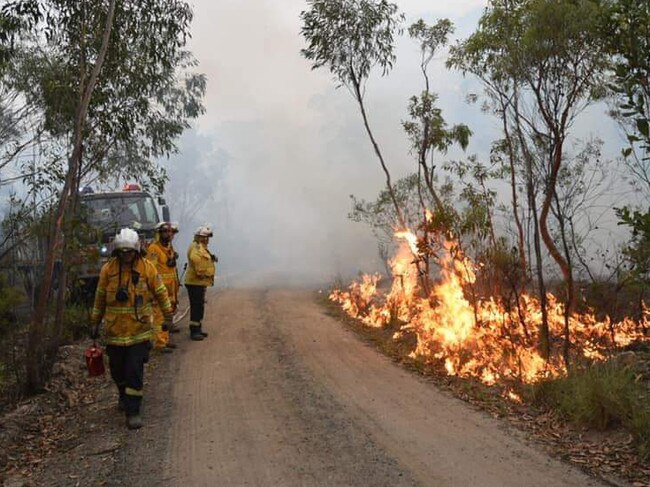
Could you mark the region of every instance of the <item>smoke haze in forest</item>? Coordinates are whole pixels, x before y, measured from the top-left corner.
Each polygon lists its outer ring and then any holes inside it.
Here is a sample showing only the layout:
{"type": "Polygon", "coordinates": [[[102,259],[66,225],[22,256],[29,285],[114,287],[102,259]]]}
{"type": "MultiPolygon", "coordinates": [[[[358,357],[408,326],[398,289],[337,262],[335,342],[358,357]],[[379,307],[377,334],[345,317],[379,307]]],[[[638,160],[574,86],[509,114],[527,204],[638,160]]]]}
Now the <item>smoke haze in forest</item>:
{"type": "MultiPolygon", "coordinates": [[[[384,185],[383,175],[368,140],[355,102],[345,88],[337,89],[327,70],[312,71],[299,50],[304,47],[299,14],[308,4],[298,0],[261,0],[255,2],[196,0],[191,48],[208,80],[205,114],[194,129],[184,135],[180,145],[181,152],[166,163],[172,177],[168,192],[174,218],[181,219],[182,231],[177,245],[183,253],[194,226],[206,222],[213,226],[222,282],[228,286],[266,278],[270,281],[304,283],[329,283],[336,277],[383,269],[369,228],[346,219],[351,206],[349,194],[372,201],[384,185]],[[195,197],[194,210],[186,195],[195,197]]],[[[395,179],[417,169],[400,124],[405,117],[408,98],[422,91],[418,45],[404,34],[397,43],[397,66],[387,78],[371,77],[367,87],[367,105],[371,123],[395,179]]],[[[481,113],[480,107],[466,104],[466,96],[481,89],[476,82],[444,69],[444,53],[432,65],[432,90],[440,95],[439,103],[448,124],[467,123],[474,132],[467,154],[488,155],[491,142],[499,136],[497,119],[481,113]]],[[[470,35],[487,2],[482,0],[436,2],[416,0],[396,2],[406,16],[406,26],[421,17],[429,24],[446,15],[457,25],[452,41],[470,35]]],[[[592,134],[589,117],[578,132],[586,138],[592,134]]],[[[602,126],[603,113],[595,113],[593,127],[602,126]]],[[[613,123],[604,130],[615,138],[613,123]]],[[[444,160],[462,155],[452,151],[444,160]]]]}

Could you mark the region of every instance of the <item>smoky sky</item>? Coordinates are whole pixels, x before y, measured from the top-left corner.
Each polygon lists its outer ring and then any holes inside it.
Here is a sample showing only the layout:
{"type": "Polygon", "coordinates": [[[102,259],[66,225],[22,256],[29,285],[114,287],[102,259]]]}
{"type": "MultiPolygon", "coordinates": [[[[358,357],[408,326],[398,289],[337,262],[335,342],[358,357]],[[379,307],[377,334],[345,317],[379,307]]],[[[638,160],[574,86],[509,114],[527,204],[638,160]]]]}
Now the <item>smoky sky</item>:
{"type": "MultiPolygon", "coordinates": [[[[238,0],[197,0],[192,3],[195,15],[190,46],[208,80],[205,102],[207,112],[181,140],[179,154],[165,163],[171,174],[168,194],[174,214],[174,200],[189,186],[191,195],[203,194],[208,202],[190,217],[184,212],[180,245],[188,243],[194,224],[209,223],[216,233],[212,244],[219,255],[219,272],[225,285],[283,283],[328,283],[338,276],[346,278],[360,271],[378,271],[383,269],[376,250],[376,244],[368,228],[348,220],[350,194],[372,200],[384,185],[383,175],[364,130],[357,105],[344,87],[338,89],[327,70],[312,70],[299,51],[305,45],[300,33],[300,12],[308,6],[304,0],[258,0],[249,3],[238,0]]],[[[422,91],[418,45],[403,35],[397,42],[397,64],[388,77],[372,76],[367,85],[366,98],[370,122],[395,179],[417,170],[402,128],[409,97],[422,91]]],[[[431,73],[432,89],[440,95],[439,103],[449,124],[466,123],[475,131],[467,153],[488,154],[491,142],[498,137],[498,120],[481,112],[480,108],[466,104],[467,95],[481,90],[477,82],[444,69],[444,52],[433,64],[431,73]]],[[[406,18],[406,25],[421,18],[430,23],[447,16],[456,24],[455,40],[471,34],[487,2],[483,0],[396,1],[406,18]]],[[[584,122],[580,130],[587,135],[604,117],[599,113],[584,122]]],[[[447,158],[463,157],[459,151],[452,151],[447,158]]]]}

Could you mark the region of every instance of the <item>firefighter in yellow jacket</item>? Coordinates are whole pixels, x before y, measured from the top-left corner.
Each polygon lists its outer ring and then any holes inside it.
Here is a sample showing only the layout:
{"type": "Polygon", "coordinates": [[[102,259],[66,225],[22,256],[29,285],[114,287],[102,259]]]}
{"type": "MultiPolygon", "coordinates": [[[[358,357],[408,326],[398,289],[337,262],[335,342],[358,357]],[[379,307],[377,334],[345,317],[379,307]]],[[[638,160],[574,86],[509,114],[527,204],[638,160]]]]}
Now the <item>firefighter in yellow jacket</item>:
{"type": "Polygon", "coordinates": [[[118,233],[113,242],[113,257],[102,267],[91,316],[92,334],[96,339],[100,322],[104,318],[104,334],[111,375],[118,388],[119,396],[118,407],[125,412],[128,429],[136,429],[142,426],[140,407],[143,394],[144,364],[148,358],[153,332],[152,326],[153,302],[157,302],[165,316],[164,326],[168,327],[172,321],[172,308],[166,288],[153,265],[140,255],[140,242],[138,234],[132,229],[125,228],[118,233]]]}
{"type": "MultiPolygon", "coordinates": [[[[178,300],[179,281],[177,271],[177,263],[178,255],[175,251],[172,245],[172,237],[175,231],[171,223],[167,222],[160,222],[156,228],[156,234],[154,240],[147,248],[147,257],[155,266],[167,290],[172,307],[172,313],[176,312],[178,300]]],[[[176,345],[170,342],[170,330],[163,330],[162,326],[164,322],[164,315],[159,305],[153,302],[154,348],[166,353],[172,352],[176,345]]]]}
{"type": "Polygon", "coordinates": [[[190,304],[190,339],[197,341],[202,340],[209,335],[202,328],[202,322],[204,315],[205,296],[207,287],[214,285],[215,269],[217,258],[208,249],[209,238],[213,236],[212,232],[209,226],[200,226],[194,234],[194,240],[190,245],[187,255],[188,259],[188,266],[186,275],[184,281],[185,286],[187,290],[190,304]]]}

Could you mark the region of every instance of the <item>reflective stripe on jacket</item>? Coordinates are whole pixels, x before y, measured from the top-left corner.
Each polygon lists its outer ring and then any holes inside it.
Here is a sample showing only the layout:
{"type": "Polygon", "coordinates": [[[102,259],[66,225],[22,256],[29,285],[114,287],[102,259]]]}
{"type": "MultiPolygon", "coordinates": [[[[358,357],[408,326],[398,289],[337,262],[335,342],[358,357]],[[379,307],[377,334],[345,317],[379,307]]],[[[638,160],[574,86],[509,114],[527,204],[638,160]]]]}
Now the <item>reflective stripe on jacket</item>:
{"type": "Polygon", "coordinates": [[[105,325],[105,342],[110,345],[128,346],[151,340],[153,335],[152,328],[153,304],[157,303],[164,314],[171,315],[172,307],[166,288],[152,263],[142,258],[137,258],[132,265],[122,266],[121,272],[118,258],[111,258],[101,269],[94,305],[91,314],[91,324],[96,326],[104,317],[105,325]],[[128,299],[123,302],[117,301],[116,296],[119,286],[127,289],[128,299]],[[133,276],[136,272],[139,276],[135,284],[133,276]]]}
{"type": "Polygon", "coordinates": [[[216,270],[212,254],[208,251],[207,247],[197,242],[191,242],[187,255],[188,259],[188,267],[184,281],[185,285],[212,286],[214,283],[214,279],[216,270]]]}

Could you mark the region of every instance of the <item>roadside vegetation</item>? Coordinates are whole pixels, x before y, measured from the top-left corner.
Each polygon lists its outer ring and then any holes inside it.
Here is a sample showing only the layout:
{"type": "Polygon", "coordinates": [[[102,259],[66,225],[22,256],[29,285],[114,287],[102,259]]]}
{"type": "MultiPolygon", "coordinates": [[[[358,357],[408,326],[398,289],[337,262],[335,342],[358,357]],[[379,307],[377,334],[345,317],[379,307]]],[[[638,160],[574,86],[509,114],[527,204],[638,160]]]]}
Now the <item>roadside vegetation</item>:
{"type": "Polygon", "coordinates": [[[536,384],[530,389],[531,399],[535,404],[554,408],[566,418],[578,424],[602,431],[622,426],[633,434],[639,448],[641,458],[646,462],[650,454],[650,392],[647,382],[647,370],[645,371],[645,382],[641,380],[644,374],[634,363],[626,364],[619,360],[612,360],[607,362],[590,364],[578,370],[573,370],[565,377],[536,384]]]}
{"type": "Polygon", "coordinates": [[[398,341],[401,360],[413,360],[457,377],[484,384],[512,402],[548,409],[566,420],[600,430],[622,427],[632,433],[640,460],[647,463],[650,442],[648,361],[650,316],[646,298],[650,275],[650,179],[648,172],[650,157],[650,4],[628,0],[490,0],[473,34],[452,42],[454,27],[448,19],[406,25],[397,5],[384,0],[325,1],[311,0],[302,15],[306,46],[302,53],[315,69],[325,69],[351,93],[386,182],[374,201],[353,196],[350,219],[368,225],[377,237],[379,255],[386,263],[385,273],[363,275],[352,284],[335,286],[329,297],[346,313],[384,340],[398,341]],[[372,129],[372,115],[364,96],[371,87],[371,74],[388,76],[395,61],[394,42],[399,35],[407,35],[420,50],[421,92],[405,97],[407,118],[402,123],[413,163],[412,173],[396,179],[372,129]],[[446,68],[462,73],[480,89],[468,94],[467,101],[495,119],[501,131],[487,155],[471,154],[472,137],[479,129],[457,120],[449,124],[438,104],[434,60],[446,55],[446,68]],[[576,130],[582,124],[607,115],[626,136],[622,141],[608,139],[595,128],[587,139],[576,130]]]}
{"type": "Polygon", "coordinates": [[[0,189],[5,197],[0,243],[0,381],[3,400],[44,390],[60,346],[86,334],[88,310],[75,299],[77,259],[87,237],[79,216],[79,190],[87,185],[109,189],[134,180],[154,194],[161,194],[168,177],[157,161],[174,153],[178,139],[193,119],[203,112],[202,98],[206,87],[205,76],[195,71],[196,61],[187,48],[192,12],[188,3],[175,0],[126,1],[106,0],[11,0],[0,6],[0,189]]]}

